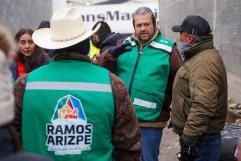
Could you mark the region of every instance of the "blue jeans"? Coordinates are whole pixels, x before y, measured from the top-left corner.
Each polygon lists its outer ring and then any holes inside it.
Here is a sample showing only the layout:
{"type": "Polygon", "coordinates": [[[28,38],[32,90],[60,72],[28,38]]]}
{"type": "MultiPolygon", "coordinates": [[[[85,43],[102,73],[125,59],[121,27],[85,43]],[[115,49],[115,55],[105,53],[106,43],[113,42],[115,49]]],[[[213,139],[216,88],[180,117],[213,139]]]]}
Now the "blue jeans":
{"type": "Polygon", "coordinates": [[[199,145],[197,149],[198,155],[195,161],[218,161],[221,154],[221,134],[219,133],[211,136],[207,136],[203,137],[203,138],[200,145],[199,145]]]}
{"type": "Polygon", "coordinates": [[[158,161],[159,149],[162,135],[163,129],[164,128],[151,128],[141,127],[140,129],[141,131],[142,145],[141,160],[144,161],[158,161]]]}

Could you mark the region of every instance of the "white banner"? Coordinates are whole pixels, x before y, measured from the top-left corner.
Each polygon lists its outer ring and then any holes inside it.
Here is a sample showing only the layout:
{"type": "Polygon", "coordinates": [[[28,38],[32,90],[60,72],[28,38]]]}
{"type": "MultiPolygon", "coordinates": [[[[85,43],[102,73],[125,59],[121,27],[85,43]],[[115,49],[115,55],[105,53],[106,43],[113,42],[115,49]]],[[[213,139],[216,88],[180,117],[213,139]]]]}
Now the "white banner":
{"type": "MultiPolygon", "coordinates": [[[[79,10],[82,15],[84,21],[87,28],[90,29],[92,28],[94,24],[98,21],[106,21],[109,25],[110,26],[112,31],[114,32],[125,33],[133,33],[134,29],[133,30],[132,19],[132,15],[134,11],[138,8],[143,6],[148,7],[152,10],[156,17],[158,23],[159,14],[159,10],[158,1],[155,2],[151,1],[153,3],[141,3],[133,2],[129,1],[124,3],[116,4],[95,5],[85,6],[87,5],[79,5],[79,10]]],[[[59,9],[57,8],[63,7],[63,2],[61,7],[61,5],[53,7],[54,10],[59,9]]]]}
{"type": "Polygon", "coordinates": [[[156,17],[158,17],[158,13],[159,13],[158,9],[158,5],[154,3],[144,3],[146,4],[139,3],[134,5],[133,3],[122,3],[124,4],[112,5],[106,5],[86,6],[80,6],[79,9],[82,15],[85,22],[87,28],[91,29],[94,24],[98,21],[102,20],[107,22],[111,28],[112,32],[129,33],[133,33],[134,29],[133,30],[132,19],[132,15],[134,11],[138,8],[142,6],[148,6],[154,12],[156,17]]]}

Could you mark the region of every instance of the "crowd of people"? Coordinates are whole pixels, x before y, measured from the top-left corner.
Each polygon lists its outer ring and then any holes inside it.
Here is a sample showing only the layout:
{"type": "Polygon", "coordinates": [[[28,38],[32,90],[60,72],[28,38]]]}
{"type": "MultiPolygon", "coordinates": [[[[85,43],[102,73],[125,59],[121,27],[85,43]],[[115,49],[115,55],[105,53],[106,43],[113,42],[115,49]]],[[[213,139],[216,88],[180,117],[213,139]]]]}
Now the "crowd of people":
{"type": "MultiPolygon", "coordinates": [[[[87,30],[78,9],[74,7],[60,8],[54,13],[49,21],[45,21],[35,30],[24,28],[20,29],[14,37],[16,48],[12,37],[7,30],[0,26],[0,87],[1,91],[0,100],[0,159],[7,160],[21,160],[90,161],[158,161],[163,130],[169,123],[173,130],[180,138],[180,151],[177,156],[180,161],[218,161],[221,153],[221,132],[224,128],[227,111],[227,75],[223,61],[218,51],[214,48],[212,32],[208,22],[201,16],[193,15],[187,16],[181,25],[173,26],[172,31],[179,33],[179,43],[163,36],[156,23],[156,19],[152,11],[146,7],[140,7],[133,14],[133,23],[134,33],[126,38],[119,33],[114,33],[106,22],[102,21],[96,22],[91,31],[87,30]]],[[[238,160],[241,154],[237,151],[238,160]]]]}

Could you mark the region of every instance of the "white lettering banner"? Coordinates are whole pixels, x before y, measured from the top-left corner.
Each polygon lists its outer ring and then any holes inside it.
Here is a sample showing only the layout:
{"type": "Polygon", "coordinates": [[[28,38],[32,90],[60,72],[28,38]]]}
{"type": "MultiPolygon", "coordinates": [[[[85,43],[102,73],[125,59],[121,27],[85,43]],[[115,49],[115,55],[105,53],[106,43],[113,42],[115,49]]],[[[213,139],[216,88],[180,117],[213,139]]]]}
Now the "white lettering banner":
{"type": "MultiPolygon", "coordinates": [[[[132,15],[135,10],[140,7],[144,6],[149,8],[153,11],[158,23],[159,13],[159,1],[153,1],[153,0],[149,2],[151,3],[146,3],[139,1],[140,2],[134,1],[129,1],[124,3],[116,4],[88,5],[90,6],[82,5],[79,3],[81,5],[77,5],[82,16],[84,21],[85,21],[86,28],[91,29],[96,22],[101,20],[107,22],[111,28],[113,32],[125,33],[125,34],[129,33],[133,33],[134,29],[132,23],[132,15]]],[[[63,3],[65,2],[60,3],[61,0],[54,0],[53,7],[53,11],[57,10],[59,8],[64,6],[62,5],[67,5],[67,3],[68,2],[63,3]]],[[[69,4],[68,4],[69,7],[71,5],[69,4]]]]}

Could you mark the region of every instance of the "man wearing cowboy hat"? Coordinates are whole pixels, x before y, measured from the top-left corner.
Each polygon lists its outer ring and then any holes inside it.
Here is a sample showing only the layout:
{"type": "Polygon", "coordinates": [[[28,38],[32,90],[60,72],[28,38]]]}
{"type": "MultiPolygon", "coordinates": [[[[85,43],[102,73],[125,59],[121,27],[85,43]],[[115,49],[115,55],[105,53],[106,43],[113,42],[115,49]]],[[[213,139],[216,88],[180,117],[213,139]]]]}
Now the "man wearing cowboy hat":
{"type": "Polygon", "coordinates": [[[78,8],[63,8],[54,13],[50,22],[50,28],[36,30],[33,35],[33,39],[36,44],[43,48],[53,50],[53,62],[32,72],[26,77],[21,78],[17,81],[15,89],[17,118],[15,121],[16,128],[21,135],[23,147],[25,151],[47,155],[57,161],[68,160],[111,161],[115,155],[115,159],[121,161],[138,161],[140,157],[140,134],[138,126],[138,122],[131,104],[128,93],[123,83],[115,75],[111,74],[106,70],[90,63],[90,59],[87,56],[89,49],[89,37],[95,33],[99,27],[92,31],[86,31],[83,21],[77,9],[78,8]]]}

